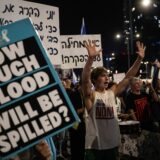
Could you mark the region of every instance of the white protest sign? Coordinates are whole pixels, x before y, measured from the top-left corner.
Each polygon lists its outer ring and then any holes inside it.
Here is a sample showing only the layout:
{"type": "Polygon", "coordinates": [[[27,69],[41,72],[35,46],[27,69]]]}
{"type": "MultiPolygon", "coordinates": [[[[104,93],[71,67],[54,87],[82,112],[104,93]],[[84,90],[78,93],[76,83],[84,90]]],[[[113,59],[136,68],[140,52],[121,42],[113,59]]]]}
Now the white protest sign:
{"type": "Polygon", "coordinates": [[[76,121],[80,121],[63,86],[54,67],[51,63],[43,46],[29,18],[22,20],[0,27],[0,159],[8,157],[13,154],[17,153],[31,146],[32,146],[40,140],[46,137],[52,136],[60,132],[73,125],[76,121]]]}
{"type": "Polygon", "coordinates": [[[118,74],[113,74],[113,76],[114,82],[118,83],[124,79],[125,75],[125,73],[116,73],[118,74]]]}
{"type": "Polygon", "coordinates": [[[59,9],[56,7],[51,6],[47,5],[19,0],[1,0],[0,3],[0,26],[5,25],[18,20],[29,17],[32,19],[35,28],[38,32],[42,41],[43,44],[47,51],[49,57],[52,63],[52,64],[57,65],[61,64],[61,56],[59,50],[59,37],[60,33],[59,32],[59,9]]]}
{"type": "MultiPolygon", "coordinates": [[[[88,54],[86,49],[84,46],[85,41],[88,41],[89,39],[93,42],[94,40],[97,48],[98,49],[96,50],[101,49],[101,37],[98,33],[97,35],[65,35],[61,36],[61,47],[62,59],[62,63],[61,68],[64,69],[81,68],[83,68],[87,60],[88,56],[88,54]]],[[[93,67],[102,66],[103,66],[103,60],[102,55],[101,53],[99,57],[98,55],[94,61],[93,66],[93,67]]]]}

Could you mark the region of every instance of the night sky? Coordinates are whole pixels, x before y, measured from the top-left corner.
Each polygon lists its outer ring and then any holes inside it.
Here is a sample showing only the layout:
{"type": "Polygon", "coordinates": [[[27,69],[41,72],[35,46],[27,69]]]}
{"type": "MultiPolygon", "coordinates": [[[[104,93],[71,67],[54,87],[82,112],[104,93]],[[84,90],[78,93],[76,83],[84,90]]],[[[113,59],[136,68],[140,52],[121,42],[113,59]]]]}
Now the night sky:
{"type": "MultiPolygon", "coordinates": [[[[60,34],[65,35],[80,34],[80,31],[82,22],[82,18],[84,17],[86,29],[87,34],[101,34],[102,45],[104,61],[104,66],[108,66],[106,59],[112,52],[116,53],[117,58],[115,62],[114,62],[119,71],[122,72],[126,71],[128,67],[127,62],[128,64],[127,48],[124,44],[123,40],[115,40],[115,34],[119,32],[123,34],[124,29],[124,25],[123,4],[124,0],[97,1],[83,0],[29,0],[25,0],[49,5],[59,7],[60,23],[60,34]]],[[[159,35],[159,29],[157,33],[153,34],[155,32],[155,28],[152,27],[152,24],[145,24],[146,28],[145,29],[145,33],[144,35],[148,38],[154,35],[159,35]]],[[[147,44],[146,56],[146,60],[150,60],[157,51],[154,50],[155,47],[148,47],[149,45],[147,44]]],[[[134,54],[130,56],[131,65],[137,56],[134,50],[134,54]]],[[[160,53],[159,58],[160,60],[160,53]]],[[[152,21],[149,22],[152,23],[152,21]]],[[[135,49],[135,43],[134,46],[135,49]]]]}

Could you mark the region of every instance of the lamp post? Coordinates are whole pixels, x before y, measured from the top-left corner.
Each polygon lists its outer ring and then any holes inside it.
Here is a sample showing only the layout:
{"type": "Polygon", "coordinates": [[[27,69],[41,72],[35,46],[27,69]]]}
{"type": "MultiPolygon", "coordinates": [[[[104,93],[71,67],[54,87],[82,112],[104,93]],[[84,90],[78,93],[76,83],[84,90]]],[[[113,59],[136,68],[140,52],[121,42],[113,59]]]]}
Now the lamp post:
{"type": "Polygon", "coordinates": [[[142,6],[147,7],[149,7],[151,4],[151,0],[142,0],[142,6]]]}
{"type": "Polygon", "coordinates": [[[134,52],[133,43],[133,25],[132,16],[133,18],[132,13],[132,0],[124,0],[124,30],[125,42],[127,49],[126,47],[127,51],[127,57],[128,65],[128,69],[130,68],[131,54],[132,56],[134,52]]]}
{"type": "MultiPolygon", "coordinates": [[[[129,55],[131,54],[132,56],[134,52],[133,43],[133,24],[132,17],[133,19],[132,14],[132,0],[129,0],[129,19],[130,33],[129,43],[130,41],[129,45],[130,44],[129,46],[130,48],[129,52],[130,51],[129,55]]],[[[130,57],[131,56],[129,56],[129,57],[130,57]]],[[[130,61],[130,58],[129,59],[130,61]]],[[[130,67],[130,66],[129,65],[129,67],[130,67]]]]}
{"type": "Polygon", "coordinates": [[[151,1],[153,0],[124,0],[123,8],[124,14],[124,30],[125,42],[127,51],[128,61],[128,68],[130,68],[131,55],[133,55],[135,50],[134,47],[134,41],[136,37],[137,39],[139,35],[133,36],[139,31],[137,30],[141,31],[143,28],[143,26],[138,26],[138,27],[136,26],[140,24],[138,23],[139,24],[134,23],[137,22],[141,17],[142,16],[138,16],[138,12],[137,12],[139,7],[142,6],[144,8],[149,8],[153,2],[151,1]]]}

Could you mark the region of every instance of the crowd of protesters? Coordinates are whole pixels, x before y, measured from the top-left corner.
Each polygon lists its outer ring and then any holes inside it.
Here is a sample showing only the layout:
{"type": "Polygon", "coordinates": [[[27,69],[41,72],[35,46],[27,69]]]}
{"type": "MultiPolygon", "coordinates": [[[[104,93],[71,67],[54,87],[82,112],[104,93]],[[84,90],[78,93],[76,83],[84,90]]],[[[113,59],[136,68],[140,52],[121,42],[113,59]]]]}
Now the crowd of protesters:
{"type": "MultiPolygon", "coordinates": [[[[106,68],[99,66],[101,67],[92,68],[92,64],[95,57],[100,54],[101,50],[97,50],[94,44],[90,41],[85,44],[88,54],[88,59],[82,73],[81,92],[81,98],[74,98],[75,94],[74,88],[70,87],[70,91],[74,94],[68,93],[71,100],[72,101],[77,112],[79,114],[77,106],[79,102],[82,108],[81,111],[81,118],[83,126],[86,126],[80,131],[76,131],[82,139],[75,136],[75,140],[72,141],[73,135],[72,131],[74,127],[70,129],[71,147],[71,154],[72,160],[76,160],[79,154],[84,155],[79,160],[99,160],[99,159],[103,160],[109,159],[116,160],[120,158],[119,156],[118,149],[121,143],[120,136],[121,138],[118,122],[130,120],[137,121],[140,123],[140,129],[152,132],[160,133],[160,78],[157,73],[152,77],[153,81],[143,81],[137,73],[139,69],[145,55],[145,47],[143,43],[137,42],[137,53],[138,55],[136,60],[132,66],[126,74],[125,78],[118,84],[109,78],[106,68]],[[81,144],[78,145],[79,141],[83,142],[83,150],[81,144]],[[81,153],[78,154],[79,150],[81,153]],[[73,101],[76,100],[76,103],[73,101]]],[[[151,64],[155,67],[160,68],[160,64],[157,60],[151,64]]]]}
{"type": "MultiPolygon", "coordinates": [[[[143,81],[138,74],[137,74],[144,57],[146,48],[142,43],[138,42],[136,43],[137,53],[137,58],[131,67],[126,73],[125,77],[120,83],[115,83],[114,79],[110,79],[106,68],[102,66],[94,68],[92,66],[95,57],[101,53],[101,50],[97,50],[96,45],[89,40],[85,45],[88,52],[88,59],[83,69],[81,80],[75,84],[73,84],[71,79],[68,78],[62,79],[62,83],[80,119],[79,123],[76,122],[72,127],[67,130],[67,139],[70,143],[66,145],[70,150],[67,159],[64,155],[61,159],[78,160],[116,160],[120,159],[119,152],[119,147],[121,143],[121,136],[119,124],[119,121],[127,121],[129,120],[138,121],[140,125],[140,129],[160,134],[160,77],[158,77],[160,72],[160,63],[157,59],[152,65],[156,69],[151,81],[143,81]]],[[[38,159],[59,159],[56,155],[59,150],[56,145],[56,152],[54,149],[54,157],[51,158],[51,150],[46,140],[33,147],[38,159]]],[[[16,160],[21,160],[26,159],[27,153],[22,156],[10,158],[16,160]]],[[[60,141],[53,137],[53,142],[57,145],[60,141]]],[[[66,134],[60,138],[62,139],[66,139],[66,134]]],[[[64,148],[60,150],[64,153],[64,148]]],[[[34,153],[33,155],[28,155],[33,157],[34,153]]],[[[33,159],[35,158],[28,158],[33,159]]]]}

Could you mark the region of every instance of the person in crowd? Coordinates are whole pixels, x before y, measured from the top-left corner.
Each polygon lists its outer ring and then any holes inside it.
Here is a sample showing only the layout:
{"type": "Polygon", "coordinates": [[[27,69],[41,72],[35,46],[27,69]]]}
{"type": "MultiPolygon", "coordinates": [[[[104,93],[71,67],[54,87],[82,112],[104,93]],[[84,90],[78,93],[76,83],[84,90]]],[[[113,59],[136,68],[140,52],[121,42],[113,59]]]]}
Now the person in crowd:
{"type": "MultiPolygon", "coordinates": [[[[70,133],[68,128],[67,130],[65,130],[56,136],[55,137],[56,141],[56,145],[58,149],[56,150],[60,153],[57,154],[57,159],[67,159],[71,157],[71,150],[70,133]]],[[[70,100],[72,100],[73,92],[73,86],[72,82],[70,78],[66,77],[66,78],[61,80],[63,86],[70,100]]]]}
{"type": "Polygon", "coordinates": [[[75,85],[71,98],[71,101],[80,119],[80,120],[79,124],[77,121],[69,130],[70,134],[71,154],[71,160],[84,160],[85,150],[85,127],[84,114],[85,108],[84,103],[83,96],[81,88],[81,81],[76,84],[75,85]]]}
{"type": "Polygon", "coordinates": [[[111,89],[107,90],[106,89],[108,86],[109,81],[109,77],[107,73],[107,69],[103,67],[97,67],[92,70],[92,65],[96,56],[100,54],[101,50],[97,50],[94,41],[92,44],[90,40],[84,44],[88,52],[88,59],[83,69],[82,74],[82,89],[84,97],[85,104],[88,114],[86,121],[86,126],[85,149],[86,149],[85,156],[85,160],[115,160],[119,159],[118,148],[120,144],[120,131],[119,129],[117,113],[115,101],[115,97],[121,93],[125,90],[129,82],[129,76],[135,76],[139,69],[142,60],[143,60],[145,53],[145,48],[143,44],[144,43],[136,42],[138,50],[137,52],[138,56],[136,60],[132,66],[126,74],[125,78],[119,83],[115,86],[111,87],[111,89]],[[93,90],[92,84],[94,84],[94,88],[93,90]]]}
{"type": "Polygon", "coordinates": [[[158,127],[158,131],[160,132],[160,62],[157,60],[155,60],[154,64],[153,62],[154,68],[154,72],[153,77],[152,84],[158,97],[158,101],[154,102],[150,105],[152,105],[152,112],[154,117],[154,121],[156,122],[158,123],[156,123],[158,127]]]}
{"type": "Polygon", "coordinates": [[[154,110],[155,108],[154,113],[154,114],[156,122],[158,122],[159,130],[160,133],[160,76],[157,80],[156,86],[155,89],[156,93],[158,97],[158,101],[157,102],[153,104],[154,106],[154,110]]]}
{"type": "Polygon", "coordinates": [[[160,76],[157,80],[157,82],[155,90],[157,94],[158,98],[158,102],[160,103],[160,76]]]}
{"type": "Polygon", "coordinates": [[[82,82],[79,82],[73,86],[72,87],[72,82],[70,79],[66,79],[62,81],[62,83],[72,103],[74,108],[78,115],[80,119],[80,121],[79,123],[77,122],[74,123],[73,127],[72,127],[68,129],[69,133],[70,144],[70,148],[71,156],[70,154],[71,160],[84,160],[85,148],[85,124],[83,114],[84,116],[84,106],[83,97],[81,89],[81,85],[79,84],[82,82]]]}
{"type": "Polygon", "coordinates": [[[151,63],[153,68],[153,75],[150,76],[153,77],[152,82],[153,87],[155,88],[157,83],[157,79],[160,78],[160,77],[158,77],[160,73],[160,62],[156,59],[155,61],[151,63]]]}
{"type": "Polygon", "coordinates": [[[62,80],[62,85],[63,85],[65,89],[67,94],[68,94],[69,98],[71,98],[73,92],[72,83],[71,79],[67,78],[68,79],[62,80]]]}
{"type": "MultiPolygon", "coordinates": [[[[22,152],[17,155],[7,159],[10,160],[55,160],[56,157],[55,152],[55,150],[52,154],[51,150],[54,151],[51,148],[51,147],[47,142],[46,140],[43,140],[41,141],[36,145],[30,148],[29,149],[22,152]]],[[[52,146],[53,148],[53,143],[52,146]]]]}
{"type": "Polygon", "coordinates": [[[157,95],[151,83],[147,82],[146,83],[146,89],[149,88],[149,93],[145,92],[143,92],[142,87],[142,83],[140,79],[136,77],[132,77],[130,81],[130,89],[131,89],[127,96],[126,101],[127,111],[130,115],[131,113],[131,119],[139,121],[141,126],[141,129],[143,129],[151,131],[155,130],[154,122],[154,118],[151,111],[151,107],[152,101],[158,102],[158,98],[157,95]]]}

